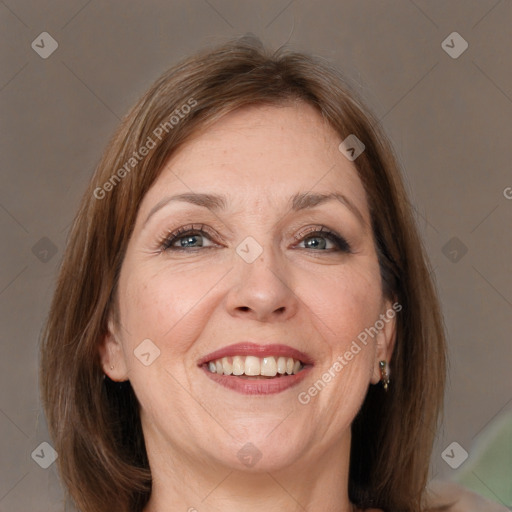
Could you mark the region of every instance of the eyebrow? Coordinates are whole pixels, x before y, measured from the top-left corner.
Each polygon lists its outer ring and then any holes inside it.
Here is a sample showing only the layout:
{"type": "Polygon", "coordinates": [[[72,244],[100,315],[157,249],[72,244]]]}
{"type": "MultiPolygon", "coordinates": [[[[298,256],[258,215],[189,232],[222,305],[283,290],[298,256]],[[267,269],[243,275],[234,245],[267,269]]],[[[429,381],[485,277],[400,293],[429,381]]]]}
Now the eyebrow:
{"type": "MultiPolygon", "coordinates": [[[[366,222],[362,214],[348,198],[343,194],[334,192],[325,194],[323,193],[307,193],[298,193],[292,196],[289,201],[291,211],[299,211],[315,207],[330,201],[337,200],[350,210],[365,227],[366,222]]],[[[149,213],[144,223],[144,227],[151,217],[159,210],[171,202],[184,202],[189,203],[215,211],[226,210],[228,202],[226,196],[206,193],[184,193],[164,198],[155,205],[149,213]]]]}

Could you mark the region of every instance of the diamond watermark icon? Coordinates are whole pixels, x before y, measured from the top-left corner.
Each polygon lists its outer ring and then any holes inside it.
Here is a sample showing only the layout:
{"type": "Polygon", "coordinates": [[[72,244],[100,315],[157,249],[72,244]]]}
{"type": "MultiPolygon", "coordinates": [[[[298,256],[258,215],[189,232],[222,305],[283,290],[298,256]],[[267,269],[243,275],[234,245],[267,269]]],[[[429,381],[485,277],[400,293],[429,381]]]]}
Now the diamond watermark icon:
{"type": "Polygon", "coordinates": [[[467,247],[460,239],[456,237],[452,237],[442,248],[443,253],[452,263],[456,263],[463,258],[468,251],[467,247]]]}
{"type": "Polygon", "coordinates": [[[58,454],[50,444],[46,442],[42,442],[31,454],[31,457],[41,468],[46,469],[58,458],[58,454]]]}
{"type": "Polygon", "coordinates": [[[356,137],[358,136],[351,134],[343,140],[338,147],[339,151],[350,161],[353,161],[364,152],[365,146],[361,140],[356,137]]]}
{"type": "Polygon", "coordinates": [[[32,49],[38,54],[41,58],[46,59],[52,55],[58,47],[57,41],[47,32],[43,32],[37,36],[31,44],[32,49]]]}
{"type": "Polygon", "coordinates": [[[149,339],[145,339],[138,345],[134,351],[134,354],[141,363],[146,366],[150,366],[160,355],[160,350],[154,342],[149,339]]]}
{"type": "Polygon", "coordinates": [[[32,252],[41,262],[45,263],[49,261],[56,254],[58,250],[54,243],[47,237],[42,237],[32,248],[32,252]]]}
{"type": "Polygon", "coordinates": [[[248,236],[237,246],[236,251],[238,255],[248,263],[252,263],[262,254],[263,250],[262,246],[252,237],[248,236]]]}
{"type": "Polygon", "coordinates": [[[446,463],[453,469],[457,469],[459,467],[465,462],[469,455],[467,451],[458,443],[454,441],[442,452],[441,456],[446,463]]]}
{"type": "Polygon", "coordinates": [[[469,45],[467,41],[457,32],[452,32],[441,44],[441,46],[446,53],[453,59],[456,59],[466,51],[469,45]]]}
{"type": "Polygon", "coordinates": [[[237,457],[244,465],[248,467],[252,467],[262,458],[262,454],[260,450],[252,443],[248,442],[237,452],[237,457]]]}

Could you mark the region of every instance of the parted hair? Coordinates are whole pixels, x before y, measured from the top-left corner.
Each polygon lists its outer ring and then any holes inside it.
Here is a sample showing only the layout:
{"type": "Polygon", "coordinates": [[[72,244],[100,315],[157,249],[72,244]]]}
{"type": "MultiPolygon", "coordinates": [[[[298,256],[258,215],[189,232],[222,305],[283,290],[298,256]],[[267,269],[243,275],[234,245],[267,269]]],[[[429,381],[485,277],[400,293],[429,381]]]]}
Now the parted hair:
{"type": "Polygon", "coordinates": [[[103,374],[99,353],[110,313],[117,319],[117,285],[121,267],[141,201],[171,155],[198,130],[203,130],[227,113],[250,105],[282,105],[301,101],[313,106],[343,140],[353,134],[364,143],[365,149],[353,162],[366,191],[381,276],[383,294],[403,306],[396,318],[396,341],[390,364],[392,379],[388,392],[371,384],[361,408],[353,422],[349,478],[349,499],[360,508],[378,507],[386,512],[421,512],[435,433],[442,415],[446,365],[444,325],[427,255],[417,228],[398,160],[375,115],[366,107],[353,86],[325,59],[282,47],[272,53],[253,36],[244,36],[204,49],[174,65],[153,84],[122,121],[105,150],[85,192],[69,232],[50,309],[40,337],[40,383],[42,402],[66,495],[81,512],[140,512],[149,500],[152,480],[139,413],[139,404],[129,381],[115,383],[103,374]]]}

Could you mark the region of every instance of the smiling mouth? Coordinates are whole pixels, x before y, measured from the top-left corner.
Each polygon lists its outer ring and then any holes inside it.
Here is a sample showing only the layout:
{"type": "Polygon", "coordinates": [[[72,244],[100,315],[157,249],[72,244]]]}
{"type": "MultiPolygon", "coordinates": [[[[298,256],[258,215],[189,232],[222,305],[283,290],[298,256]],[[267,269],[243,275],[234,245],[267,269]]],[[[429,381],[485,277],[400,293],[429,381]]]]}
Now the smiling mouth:
{"type": "Polygon", "coordinates": [[[250,380],[271,379],[275,379],[297,374],[303,370],[305,366],[300,360],[291,357],[277,356],[260,357],[252,356],[235,355],[212,360],[204,364],[205,369],[209,372],[221,376],[235,376],[250,380]]]}
{"type": "Polygon", "coordinates": [[[314,366],[314,360],[307,354],[288,345],[280,344],[261,345],[250,341],[245,341],[226,346],[209,354],[198,361],[198,365],[207,377],[217,384],[236,392],[246,395],[254,396],[258,395],[262,396],[281,393],[296,386],[306,378],[314,366]]]}

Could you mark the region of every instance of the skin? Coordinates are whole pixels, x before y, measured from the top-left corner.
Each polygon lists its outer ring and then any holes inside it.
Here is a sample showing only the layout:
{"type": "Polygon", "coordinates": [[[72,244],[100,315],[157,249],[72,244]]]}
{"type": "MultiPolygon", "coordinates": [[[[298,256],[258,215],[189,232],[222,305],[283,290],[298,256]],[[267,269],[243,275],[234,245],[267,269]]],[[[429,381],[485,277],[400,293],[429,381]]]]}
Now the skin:
{"type": "Polygon", "coordinates": [[[448,512],[507,512],[509,509],[499,503],[488,500],[456,483],[446,480],[432,480],[429,485],[428,501],[436,506],[449,504],[448,512]]]}
{"type": "Polygon", "coordinates": [[[120,274],[119,291],[120,326],[109,320],[109,332],[99,349],[104,371],[114,381],[130,381],[140,403],[142,424],[153,480],[153,492],[144,512],[162,512],[170,510],[239,511],[242,501],[244,511],[289,511],[318,510],[344,512],[353,510],[348,498],[350,426],[363,401],[369,386],[380,382],[379,360],[390,361],[395,335],[395,320],[388,320],[378,334],[366,344],[306,406],[297,397],[329,370],[338,356],[343,355],[362,331],[391,309],[392,302],[383,297],[366,195],[354,165],[337,149],[342,139],[327,125],[313,107],[300,103],[284,107],[250,107],[229,114],[196,136],[174,154],[142,201],[120,274]],[[304,382],[281,393],[263,396],[243,395],[212,382],[197,365],[198,359],[217,349],[242,340],[286,344],[310,354],[316,364],[304,382]],[[182,252],[160,251],[159,242],[168,232],[192,223],[206,225],[212,232],[195,238],[195,246],[182,252]],[[171,202],[146,219],[153,207],[167,196],[194,191],[227,195],[227,210],[216,211],[184,202],[171,202]],[[360,213],[361,219],[342,203],[334,200],[299,212],[289,211],[288,198],[297,192],[326,193],[341,192],[360,213]],[[147,367],[133,354],[137,346],[148,337],[160,349],[160,356],[147,367]],[[237,254],[236,247],[250,235],[264,250],[254,262],[248,263],[237,254]],[[348,240],[352,252],[335,251],[336,245],[327,238],[303,231],[324,226],[348,240]],[[256,447],[262,458],[252,467],[245,466],[236,454],[249,441],[256,447]]]}

